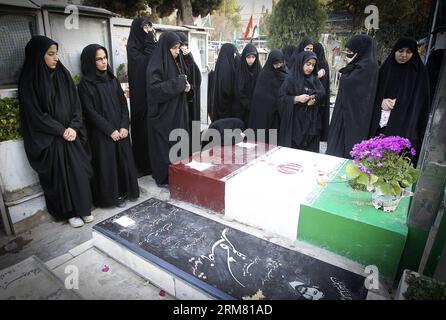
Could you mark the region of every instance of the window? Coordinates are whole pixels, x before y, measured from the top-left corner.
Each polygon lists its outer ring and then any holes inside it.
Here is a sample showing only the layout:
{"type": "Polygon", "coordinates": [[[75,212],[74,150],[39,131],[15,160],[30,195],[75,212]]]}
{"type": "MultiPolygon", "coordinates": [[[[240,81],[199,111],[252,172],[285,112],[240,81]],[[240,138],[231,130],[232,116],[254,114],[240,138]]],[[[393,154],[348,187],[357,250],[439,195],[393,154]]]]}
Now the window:
{"type": "Polygon", "coordinates": [[[32,36],[36,34],[36,17],[24,15],[0,13],[0,43],[2,44],[0,47],[0,88],[14,87],[17,85],[21,70],[25,57],[25,46],[32,36]]]}
{"type": "Polygon", "coordinates": [[[206,55],[207,50],[206,43],[206,39],[207,35],[206,34],[196,33],[191,33],[190,42],[189,46],[192,53],[195,61],[201,70],[205,69],[206,67],[207,62],[206,55]]]}
{"type": "Polygon", "coordinates": [[[65,29],[65,20],[68,15],[54,13],[50,13],[49,16],[52,38],[59,43],[59,59],[70,72],[74,78],[74,76],[81,76],[80,56],[84,47],[90,44],[97,43],[107,48],[110,60],[109,62],[111,65],[113,54],[110,50],[108,19],[106,18],[99,18],[80,16],[79,21],[79,29],[65,29]]]}

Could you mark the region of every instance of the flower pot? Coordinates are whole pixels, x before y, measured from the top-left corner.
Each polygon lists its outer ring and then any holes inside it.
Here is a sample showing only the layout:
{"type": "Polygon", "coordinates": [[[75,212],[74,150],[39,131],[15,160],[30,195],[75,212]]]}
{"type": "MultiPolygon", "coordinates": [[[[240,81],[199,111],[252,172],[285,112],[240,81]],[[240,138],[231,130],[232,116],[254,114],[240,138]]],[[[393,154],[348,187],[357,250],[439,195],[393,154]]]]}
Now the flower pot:
{"type": "Polygon", "coordinates": [[[392,195],[387,195],[383,193],[379,187],[376,187],[372,195],[372,203],[376,209],[385,211],[386,212],[391,212],[395,211],[401,199],[405,197],[411,196],[414,194],[411,192],[409,192],[405,190],[399,195],[396,196],[392,195]]]}

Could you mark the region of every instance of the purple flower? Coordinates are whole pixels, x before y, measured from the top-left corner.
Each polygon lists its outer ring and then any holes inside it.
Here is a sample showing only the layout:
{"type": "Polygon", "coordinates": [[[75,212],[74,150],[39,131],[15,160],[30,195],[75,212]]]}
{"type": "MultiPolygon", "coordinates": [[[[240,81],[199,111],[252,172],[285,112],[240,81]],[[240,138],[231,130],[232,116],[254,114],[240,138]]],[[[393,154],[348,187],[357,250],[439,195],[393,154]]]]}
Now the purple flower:
{"type": "Polygon", "coordinates": [[[411,148],[411,152],[410,150],[412,156],[415,156],[417,152],[416,151],[414,148],[411,148]]]}

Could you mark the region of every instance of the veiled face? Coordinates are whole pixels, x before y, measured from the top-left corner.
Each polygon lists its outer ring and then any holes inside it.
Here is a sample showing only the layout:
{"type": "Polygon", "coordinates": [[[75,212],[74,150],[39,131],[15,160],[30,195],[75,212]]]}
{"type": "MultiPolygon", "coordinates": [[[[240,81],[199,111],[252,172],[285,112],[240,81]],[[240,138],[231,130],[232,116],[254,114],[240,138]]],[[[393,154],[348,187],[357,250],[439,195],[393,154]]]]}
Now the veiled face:
{"type": "Polygon", "coordinates": [[[303,69],[305,75],[310,75],[313,71],[315,67],[316,61],[315,59],[310,59],[304,64],[303,69]]]}
{"type": "Polygon", "coordinates": [[[304,49],[304,51],[313,51],[314,47],[313,44],[308,44],[304,49]]]}
{"type": "Polygon", "coordinates": [[[256,59],[255,55],[251,54],[247,56],[246,57],[246,61],[249,66],[252,66],[254,63],[256,59]]]}
{"type": "Polygon", "coordinates": [[[275,69],[280,69],[283,65],[284,64],[283,61],[279,61],[275,63],[274,62],[273,67],[275,69]]]}
{"type": "Polygon", "coordinates": [[[58,52],[57,47],[55,44],[52,44],[45,53],[44,60],[49,69],[55,69],[57,65],[58,61],[58,57],[57,52],[58,52]]]}
{"type": "Polygon", "coordinates": [[[408,62],[412,57],[413,56],[413,52],[408,48],[401,48],[395,52],[395,58],[396,62],[400,64],[404,64],[408,62]]]}
{"type": "Polygon", "coordinates": [[[174,59],[176,59],[178,57],[180,49],[180,44],[178,43],[175,45],[171,48],[170,47],[170,51],[174,59]]]}
{"type": "Polygon", "coordinates": [[[108,61],[107,56],[104,50],[102,49],[98,49],[96,52],[96,68],[100,71],[106,71],[107,69],[107,65],[108,61]]]}

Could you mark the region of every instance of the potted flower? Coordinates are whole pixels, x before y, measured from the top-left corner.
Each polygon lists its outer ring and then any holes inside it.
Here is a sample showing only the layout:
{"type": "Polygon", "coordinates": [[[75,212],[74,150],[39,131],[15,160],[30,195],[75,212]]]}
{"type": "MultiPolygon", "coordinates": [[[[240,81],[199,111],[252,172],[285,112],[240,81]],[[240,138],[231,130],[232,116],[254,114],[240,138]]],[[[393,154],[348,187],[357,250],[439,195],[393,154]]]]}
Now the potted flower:
{"type": "Polygon", "coordinates": [[[374,191],[372,198],[372,202],[375,208],[387,211],[391,211],[395,210],[402,196],[411,194],[410,192],[406,192],[405,189],[415,183],[418,177],[419,171],[414,168],[409,155],[415,156],[416,152],[408,139],[397,136],[387,136],[381,135],[355,145],[350,153],[353,159],[353,163],[347,166],[346,171],[347,176],[351,178],[354,184],[365,186],[370,191],[374,191]]]}

